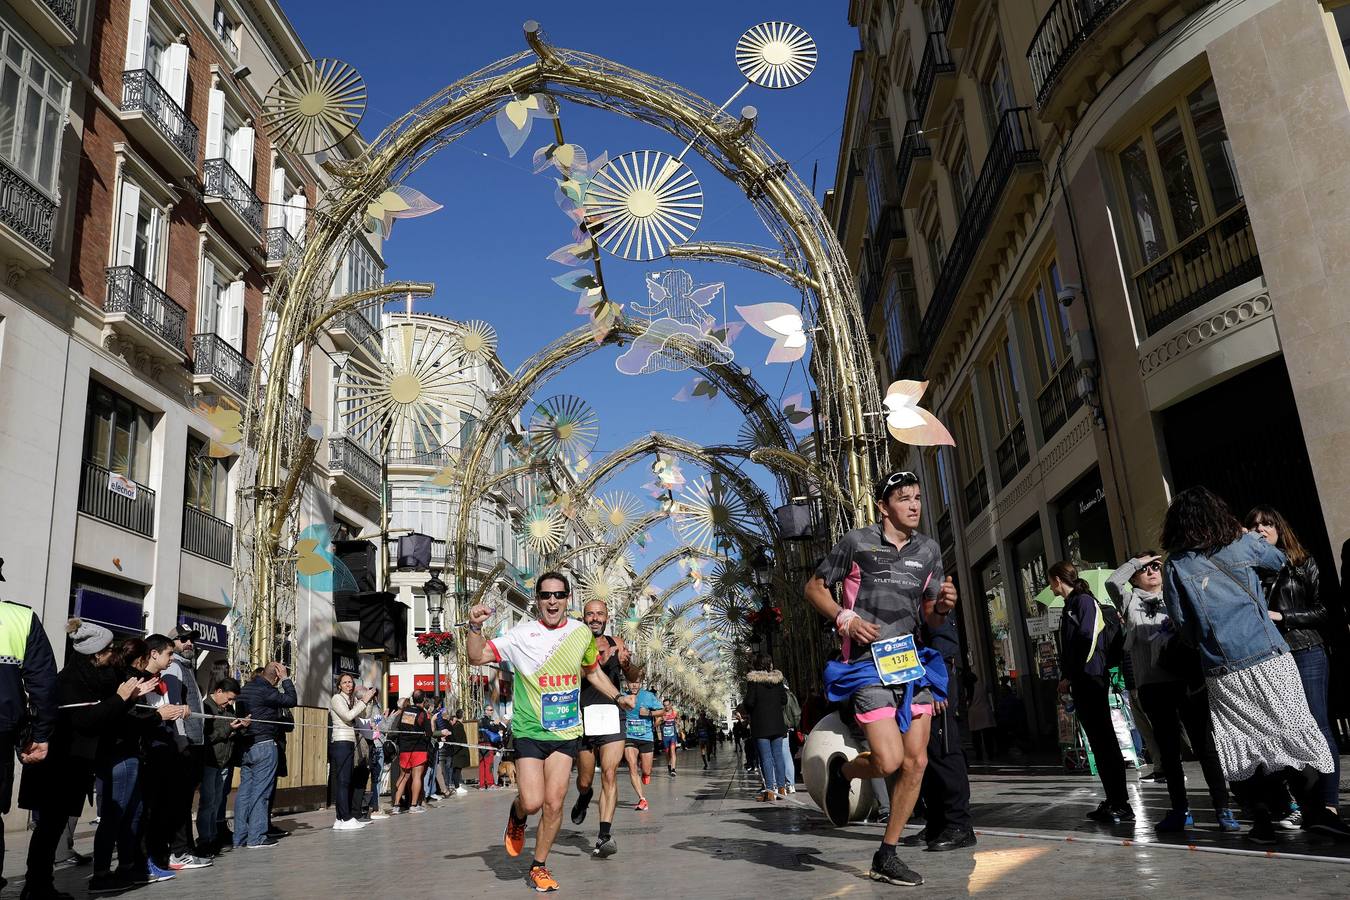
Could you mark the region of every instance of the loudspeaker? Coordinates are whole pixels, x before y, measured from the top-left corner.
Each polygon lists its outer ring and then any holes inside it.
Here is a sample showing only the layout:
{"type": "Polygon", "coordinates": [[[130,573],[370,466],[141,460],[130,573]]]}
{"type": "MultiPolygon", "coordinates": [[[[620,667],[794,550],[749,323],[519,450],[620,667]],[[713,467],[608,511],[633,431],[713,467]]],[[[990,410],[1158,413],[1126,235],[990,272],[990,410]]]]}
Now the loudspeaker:
{"type": "Polygon", "coordinates": [[[356,581],[356,592],[371,592],[376,589],[377,579],[377,548],[373,542],[366,540],[341,540],[333,542],[334,556],[347,567],[356,581]]]}
{"type": "Polygon", "coordinates": [[[421,570],[430,568],[432,550],[432,539],[430,535],[415,532],[403,535],[398,538],[397,566],[401,569],[421,570]]]}
{"type": "Polygon", "coordinates": [[[383,654],[388,656],[388,661],[407,661],[407,607],[396,599],[396,595],[389,592],[368,592],[356,595],[355,602],[360,606],[358,637],[359,650],[363,653],[383,654]]]}
{"type": "Polygon", "coordinates": [[[806,541],[817,537],[814,510],[810,502],[795,502],[776,508],[774,512],[777,520],[781,539],[787,541],[806,541]]]}

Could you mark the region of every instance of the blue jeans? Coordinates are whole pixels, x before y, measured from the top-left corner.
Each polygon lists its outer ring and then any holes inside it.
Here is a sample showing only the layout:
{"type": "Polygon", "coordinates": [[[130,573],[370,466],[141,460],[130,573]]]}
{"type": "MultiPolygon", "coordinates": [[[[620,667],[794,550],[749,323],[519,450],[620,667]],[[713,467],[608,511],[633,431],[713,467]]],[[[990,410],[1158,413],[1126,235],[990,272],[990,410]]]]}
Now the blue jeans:
{"type": "Polygon", "coordinates": [[[437,786],[435,781],[437,753],[437,747],[433,744],[428,753],[428,761],[424,775],[422,796],[427,797],[434,793],[437,786]]]}
{"type": "Polygon", "coordinates": [[[756,738],[761,773],[767,790],[776,790],[780,788],[786,788],[787,783],[783,761],[783,746],[786,742],[785,735],[771,738],[756,738]]]}
{"type": "Polygon", "coordinates": [[[141,801],[140,778],[140,760],[134,756],[111,763],[98,771],[103,787],[99,795],[99,821],[94,840],[94,873],[109,872],[114,847],[116,847],[120,869],[127,872],[144,870],[144,857],[140,850],[141,801]]]}
{"type": "Polygon", "coordinates": [[[1332,774],[1321,774],[1319,781],[1325,804],[1334,808],[1339,806],[1340,759],[1338,745],[1331,729],[1328,714],[1328,698],[1329,668],[1327,655],[1323,646],[1319,645],[1292,652],[1299,671],[1310,712],[1328,743],[1334,765],[1332,774]]]}
{"type": "Polygon", "coordinates": [[[240,780],[235,806],[234,847],[239,847],[259,844],[264,840],[268,826],[270,798],[277,769],[277,745],[273,739],[253,744],[243,754],[240,770],[240,780]]]}
{"type": "Polygon", "coordinates": [[[784,781],[785,785],[795,785],[796,777],[794,761],[792,756],[790,739],[786,736],[782,740],[782,757],[784,781]]]}
{"type": "Polygon", "coordinates": [[[214,844],[219,837],[218,824],[222,820],[225,804],[230,788],[231,769],[206,766],[203,769],[196,823],[199,842],[208,847],[214,844]]]}

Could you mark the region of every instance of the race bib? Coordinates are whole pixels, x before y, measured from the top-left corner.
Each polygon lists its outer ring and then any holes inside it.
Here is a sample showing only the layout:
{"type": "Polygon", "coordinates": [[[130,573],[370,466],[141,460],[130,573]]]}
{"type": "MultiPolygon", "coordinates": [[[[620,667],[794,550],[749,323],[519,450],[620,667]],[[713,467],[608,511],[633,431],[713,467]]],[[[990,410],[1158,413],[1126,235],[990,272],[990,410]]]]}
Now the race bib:
{"type": "Polygon", "coordinates": [[[583,709],[584,727],[584,733],[588,736],[604,736],[618,734],[620,730],[619,708],[608,704],[598,705],[587,706],[583,709]]]}
{"type": "Polygon", "coordinates": [[[673,737],[676,733],[676,729],[674,724],[670,722],[664,722],[662,728],[662,735],[668,737],[673,737]]]}
{"type": "Polygon", "coordinates": [[[643,725],[642,721],[638,719],[628,719],[626,723],[626,733],[627,737],[638,740],[645,739],[650,740],[650,733],[643,725]]]}
{"type": "Polygon", "coordinates": [[[544,693],[542,697],[542,726],[546,731],[562,731],[573,728],[580,724],[579,689],[566,692],[544,693]]]}
{"type": "Polygon", "coordinates": [[[876,641],[871,646],[872,654],[883,685],[900,685],[916,680],[924,673],[924,668],[918,659],[916,646],[912,633],[900,636],[876,641]]]}

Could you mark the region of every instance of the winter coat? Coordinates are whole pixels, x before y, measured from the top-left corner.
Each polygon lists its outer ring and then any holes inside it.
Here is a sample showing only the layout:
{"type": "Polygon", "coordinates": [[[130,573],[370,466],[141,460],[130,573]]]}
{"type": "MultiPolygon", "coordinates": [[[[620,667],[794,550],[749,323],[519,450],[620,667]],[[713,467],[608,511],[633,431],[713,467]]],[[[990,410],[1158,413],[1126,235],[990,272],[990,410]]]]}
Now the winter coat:
{"type": "Polygon", "coordinates": [[[753,670],[748,673],[744,705],[749,714],[751,736],[755,738],[767,738],[782,737],[788,730],[784,714],[788,698],[781,671],[774,669],[769,671],[753,670]]]}
{"type": "Polygon", "coordinates": [[[1323,644],[1322,630],[1328,623],[1328,612],[1320,593],[1320,577],[1318,567],[1314,559],[1309,556],[1300,566],[1288,562],[1276,573],[1263,572],[1261,578],[1269,609],[1281,613],[1282,619],[1274,624],[1293,652],[1323,644]]]}

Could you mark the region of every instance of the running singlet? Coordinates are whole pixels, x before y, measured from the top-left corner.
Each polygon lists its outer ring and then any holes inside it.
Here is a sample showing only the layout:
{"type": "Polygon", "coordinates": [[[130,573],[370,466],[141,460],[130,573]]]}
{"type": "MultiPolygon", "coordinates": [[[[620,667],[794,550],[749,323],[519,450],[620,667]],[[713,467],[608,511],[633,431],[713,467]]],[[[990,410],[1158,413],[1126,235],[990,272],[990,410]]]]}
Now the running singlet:
{"type": "MultiPolygon", "coordinates": [[[[612,638],[605,636],[596,637],[597,651],[599,653],[601,641],[607,642],[609,653],[607,658],[601,665],[602,670],[617,690],[621,686],[623,677],[622,668],[618,659],[617,645],[612,638]]],[[[615,701],[608,698],[597,688],[587,682],[582,685],[581,703],[583,707],[599,704],[616,705],[615,701]]]]}
{"type": "Polygon", "coordinates": [[[669,712],[664,715],[661,731],[663,739],[670,739],[672,740],[676,738],[676,722],[677,712],[669,712]]]}
{"type": "Polygon", "coordinates": [[[596,667],[597,649],[593,635],[585,625],[569,617],[557,629],[549,629],[537,620],[522,623],[487,644],[497,660],[509,662],[517,674],[517,691],[512,730],[516,737],[547,741],[566,741],[583,737],[580,701],[582,674],[596,667]]]}
{"type": "Polygon", "coordinates": [[[626,725],[625,734],[628,739],[639,741],[646,741],[650,742],[654,740],[653,724],[651,718],[640,715],[640,711],[645,708],[650,711],[658,709],[662,704],[655,694],[647,690],[640,690],[635,696],[635,705],[633,709],[626,712],[626,725]]]}
{"type": "MultiPolygon", "coordinates": [[[[922,619],[921,601],[936,598],[944,580],[940,548],[935,540],[915,532],[902,548],[898,549],[884,537],[881,523],[849,531],[822,561],[815,573],[831,588],[842,582],[840,602],[843,608],[855,610],[863,620],[879,627],[879,639],[917,633],[922,619]]],[[[848,660],[869,649],[867,645],[845,638],[843,642],[844,659],[848,660]]]]}

